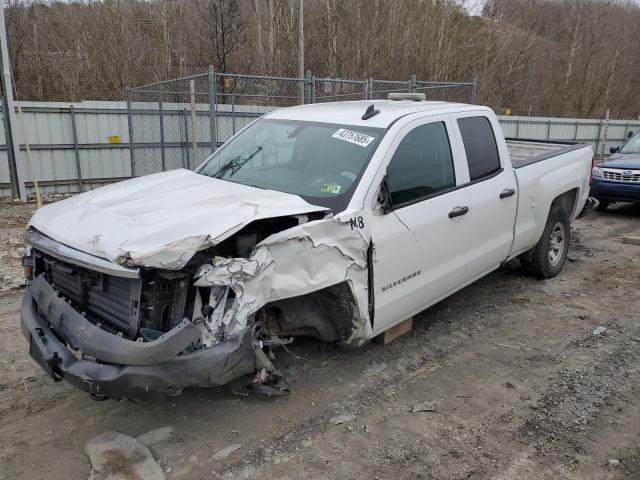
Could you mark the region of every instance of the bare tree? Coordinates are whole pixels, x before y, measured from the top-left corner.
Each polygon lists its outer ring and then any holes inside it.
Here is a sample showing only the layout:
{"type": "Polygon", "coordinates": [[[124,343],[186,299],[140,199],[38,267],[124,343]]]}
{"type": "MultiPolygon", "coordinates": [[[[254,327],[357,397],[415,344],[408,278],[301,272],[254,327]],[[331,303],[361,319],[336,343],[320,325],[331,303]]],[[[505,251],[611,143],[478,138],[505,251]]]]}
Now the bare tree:
{"type": "MultiPolygon", "coordinates": [[[[640,64],[634,61],[633,53],[640,50],[640,5],[629,0],[489,0],[480,16],[470,16],[462,0],[313,0],[305,4],[306,64],[318,76],[407,80],[411,74],[430,80],[479,80],[478,100],[498,109],[509,106],[516,113],[560,115],[599,116],[609,107],[615,116],[639,116],[640,64]]],[[[205,71],[212,64],[218,71],[297,76],[297,0],[75,0],[67,3],[48,0],[10,0],[5,3],[14,76],[21,98],[40,100],[122,99],[126,87],[205,71]]]]}

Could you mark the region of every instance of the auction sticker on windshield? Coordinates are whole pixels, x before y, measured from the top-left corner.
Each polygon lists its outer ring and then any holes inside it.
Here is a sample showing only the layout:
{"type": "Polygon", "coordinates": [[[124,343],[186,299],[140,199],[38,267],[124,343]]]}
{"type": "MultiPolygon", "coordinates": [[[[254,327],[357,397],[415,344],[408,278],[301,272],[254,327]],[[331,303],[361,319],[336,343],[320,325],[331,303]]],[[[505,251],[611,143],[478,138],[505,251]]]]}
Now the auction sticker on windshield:
{"type": "Polygon", "coordinates": [[[319,190],[323,193],[329,193],[338,194],[342,188],[341,185],[331,184],[323,184],[319,190]]]}
{"type": "Polygon", "coordinates": [[[357,132],[341,128],[335,132],[331,137],[342,140],[358,145],[362,147],[367,147],[371,142],[375,140],[375,137],[370,136],[357,132]]]}

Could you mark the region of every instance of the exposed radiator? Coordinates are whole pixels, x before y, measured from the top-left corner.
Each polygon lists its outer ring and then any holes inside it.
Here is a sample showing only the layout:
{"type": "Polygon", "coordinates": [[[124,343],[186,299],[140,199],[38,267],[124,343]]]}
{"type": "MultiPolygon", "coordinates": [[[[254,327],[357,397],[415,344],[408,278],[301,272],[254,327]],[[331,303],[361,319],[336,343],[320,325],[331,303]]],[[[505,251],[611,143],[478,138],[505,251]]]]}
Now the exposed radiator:
{"type": "Polygon", "coordinates": [[[131,338],[136,336],[138,328],[138,313],[140,301],[140,280],[118,277],[88,270],[59,261],[37,251],[37,254],[42,255],[47,266],[46,271],[47,278],[54,288],[74,303],[77,309],[85,313],[88,319],[95,323],[101,323],[105,327],[111,330],[116,330],[131,338]]]}

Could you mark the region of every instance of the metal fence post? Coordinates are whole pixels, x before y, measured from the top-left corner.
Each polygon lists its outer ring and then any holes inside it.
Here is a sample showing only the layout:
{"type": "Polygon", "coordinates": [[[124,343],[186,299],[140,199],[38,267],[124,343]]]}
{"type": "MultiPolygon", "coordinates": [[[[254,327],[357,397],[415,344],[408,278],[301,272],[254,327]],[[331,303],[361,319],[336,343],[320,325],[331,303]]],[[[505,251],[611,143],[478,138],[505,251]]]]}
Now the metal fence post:
{"type": "Polygon", "coordinates": [[[12,132],[6,97],[2,94],[2,113],[4,128],[6,151],[10,177],[10,181],[13,198],[18,199],[26,199],[25,186],[21,176],[18,171],[19,166],[16,152],[17,150],[14,145],[14,135],[10,132],[12,132]]]}
{"type": "Polygon", "coordinates": [[[231,99],[231,103],[232,123],[232,136],[235,135],[236,131],[236,122],[235,101],[235,96],[236,95],[232,94],[231,99]]]}
{"type": "Polygon", "coordinates": [[[412,93],[416,91],[417,83],[417,79],[415,74],[411,76],[409,84],[409,92],[412,93]]]}
{"type": "Polygon", "coordinates": [[[160,85],[158,88],[158,97],[159,115],[160,137],[161,159],[161,171],[165,171],[166,164],[165,151],[165,146],[164,123],[163,105],[162,96],[162,89],[160,85]]]}
{"type": "Polygon", "coordinates": [[[127,88],[127,117],[128,125],[129,141],[130,163],[130,173],[131,177],[135,177],[135,170],[134,147],[134,134],[132,118],[131,95],[131,90],[127,88]]]}
{"type": "Polygon", "coordinates": [[[308,70],[303,80],[305,85],[305,89],[306,93],[304,102],[308,104],[310,103],[314,103],[313,96],[314,82],[311,71],[308,70]]]}
{"type": "Polygon", "coordinates": [[[606,114],[604,121],[604,129],[602,135],[602,145],[601,143],[602,150],[601,154],[604,156],[606,152],[606,146],[608,138],[608,134],[610,117],[610,109],[608,108],[607,107],[606,114]]]}
{"type": "Polygon", "coordinates": [[[601,142],[603,125],[604,120],[601,118],[599,123],[598,134],[596,142],[596,147],[594,151],[595,155],[598,155],[599,149],[600,151],[600,146],[601,142]]]}
{"type": "Polygon", "coordinates": [[[369,99],[372,100],[373,100],[374,96],[374,80],[371,76],[369,79],[369,99]]]}
{"type": "Polygon", "coordinates": [[[474,77],[472,83],[471,90],[470,101],[471,105],[476,103],[477,89],[477,78],[474,77]]]}
{"type": "Polygon", "coordinates": [[[74,105],[70,104],[69,110],[71,122],[72,133],[74,148],[74,152],[78,181],[79,193],[83,193],[83,182],[81,168],[80,156],[76,123],[74,105]]]}
{"type": "Polygon", "coordinates": [[[216,91],[217,93],[216,74],[213,67],[210,64],[208,71],[209,102],[210,137],[210,142],[211,154],[217,149],[217,127],[216,123],[217,109],[217,104],[216,91]]]}
{"type": "Polygon", "coordinates": [[[189,130],[188,121],[189,117],[187,112],[187,108],[184,108],[183,111],[184,129],[185,133],[185,139],[182,152],[183,158],[183,165],[185,169],[190,169],[191,165],[190,160],[190,155],[189,134],[189,130]],[[185,150],[186,152],[186,164],[185,161],[185,150]]]}

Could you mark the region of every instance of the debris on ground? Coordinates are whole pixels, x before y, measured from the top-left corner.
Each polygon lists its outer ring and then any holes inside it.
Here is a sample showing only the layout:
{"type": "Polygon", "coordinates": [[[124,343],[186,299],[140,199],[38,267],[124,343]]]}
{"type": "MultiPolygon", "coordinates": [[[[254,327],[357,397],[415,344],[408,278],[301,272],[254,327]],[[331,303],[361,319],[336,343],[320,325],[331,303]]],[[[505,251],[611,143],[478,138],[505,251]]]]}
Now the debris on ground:
{"type": "Polygon", "coordinates": [[[355,419],[355,415],[345,414],[341,414],[330,419],[329,422],[331,425],[336,426],[347,423],[351,422],[355,419]]]}
{"type": "Polygon", "coordinates": [[[232,444],[220,450],[215,453],[212,458],[219,461],[220,460],[224,459],[241,448],[242,446],[239,444],[232,444]]]}
{"type": "Polygon", "coordinates": [[[422,402],[424,403],[419,403],[415,405],[414,406],[411,410],[411,413],[426,412],[435,412],[436,410],[436,406],[437,405],[432,402],[422,402]]]}
{"type": "Polygon", "coordinates": [[[616,459],[611,459],[608,461],[608,465],[610,469],[615,469],[621,466],[622,465],[620,461],[616,459]]]}
{"type": "Polygon", "coordinates": [[[592,331],[593,336],[599,336],[606,331],[606,328],[602,326],[598,326],[592,331]]]}
{"type": "Polygon", "coordinates": [[[89,480],[118,480],[125,479],[148,480],[165,480],[164,471],[156,461],[147,447],[133,437],[112,431],[108,431],[94,438],[87,443],[85,450],[91,464],[91,471],[89,475],[89,480]]]}

